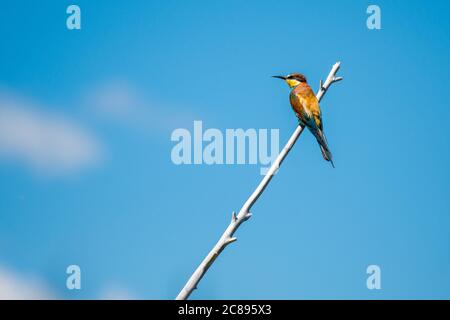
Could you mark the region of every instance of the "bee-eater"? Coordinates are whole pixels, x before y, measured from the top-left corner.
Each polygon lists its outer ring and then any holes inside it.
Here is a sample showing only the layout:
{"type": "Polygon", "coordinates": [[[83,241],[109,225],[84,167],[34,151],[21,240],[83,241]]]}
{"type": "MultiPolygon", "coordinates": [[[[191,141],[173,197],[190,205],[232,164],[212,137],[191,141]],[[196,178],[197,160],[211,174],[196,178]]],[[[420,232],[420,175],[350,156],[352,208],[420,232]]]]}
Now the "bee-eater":
{"type": "Polygon", "coordinates": [[[304,75],[297,73],[293,73],[286,76],[275,76],[273,77],[283,79],[289,86],[292,89],[290,93],[290,103],[299,121],[300,125],[306,126],[315,137],[320,146],[322,154],[324,159],[331,162],[332,166],[335,167],[332,159],[332,155],[329,149],[323,130],[323,123],[319,103],[315,94],[307,82],[307,80],[304,75]]]}

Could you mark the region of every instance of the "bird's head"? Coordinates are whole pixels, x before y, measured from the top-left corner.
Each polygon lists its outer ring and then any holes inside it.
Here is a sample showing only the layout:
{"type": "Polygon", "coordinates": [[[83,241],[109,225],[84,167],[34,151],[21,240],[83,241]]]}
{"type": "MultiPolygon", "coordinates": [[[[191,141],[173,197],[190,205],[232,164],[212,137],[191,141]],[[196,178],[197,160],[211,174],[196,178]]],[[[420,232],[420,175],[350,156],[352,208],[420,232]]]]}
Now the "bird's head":
{"type": "Polygon", "coordinates": [[[306,77],[304,75],[297,73],[293,73],[286,76],[272,76],[275,78],[283,79],[288,84],[290,88],[292,88],[300,84],[301,83],[307,83],[306,77]]]}

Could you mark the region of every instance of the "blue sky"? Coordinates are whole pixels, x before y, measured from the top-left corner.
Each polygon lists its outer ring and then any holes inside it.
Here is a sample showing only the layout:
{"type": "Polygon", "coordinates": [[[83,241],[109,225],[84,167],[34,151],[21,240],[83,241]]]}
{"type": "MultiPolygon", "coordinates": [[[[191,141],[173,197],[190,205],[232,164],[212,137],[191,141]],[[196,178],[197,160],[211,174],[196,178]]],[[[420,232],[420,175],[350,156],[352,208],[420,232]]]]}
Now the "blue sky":
{"type": "Polygon", "coordinates": [[[66,9],[70,1],[3,1],[0,12],[0,285],[1,296],[24,296],[94,299],[114,296],[144,299],[173,299],[228,224],[232,210],[238,210],[260,180],[259,165],[174,165],[171,160],[171,132],[178,128],[192,129],[194,120],[202,120],[205,128],[279,128],[281,146],[286,142],[297,123],[288,103],[288,87],[270,75],[303,72],[315,90],[335,62],[342,61],[340,73],[345,80],[332,86],[321,103],[327,136],[337,169],[324,162],[312,135],[304,133],[253,210],[253,218],[238,231],[238,241],[224,251],[191,298],[201,299],[263,298],[267,299],[356,298],[450,298],[450,236],[449,115],[449,3],[445,1],[376,1],[382,12],[382,30],[369,30],[366,25],[368,1],[128,1],[74,1],[81,9],[82,30],[66,29],[66,9]],[[67,265],[78,264],[82,271],[82,290],[66,290],[67,265]],[[366,289],[366,267],[373,264],[381,266],[382,290],[366,289]]]}

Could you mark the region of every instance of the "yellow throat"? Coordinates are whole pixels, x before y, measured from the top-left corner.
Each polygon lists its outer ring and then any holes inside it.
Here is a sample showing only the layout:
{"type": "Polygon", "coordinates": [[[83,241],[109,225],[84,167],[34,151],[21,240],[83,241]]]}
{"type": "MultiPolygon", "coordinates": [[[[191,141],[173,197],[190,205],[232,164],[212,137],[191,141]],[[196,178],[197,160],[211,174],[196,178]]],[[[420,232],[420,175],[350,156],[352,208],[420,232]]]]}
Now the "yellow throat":
{"type": "Polygon", "coordinates": [[[290,88],[292,88],[298,85],[299,84],[301,83],[297,80],[293,79],[287,79],[285,80],[287,84],[288,84],[290,88]]]}

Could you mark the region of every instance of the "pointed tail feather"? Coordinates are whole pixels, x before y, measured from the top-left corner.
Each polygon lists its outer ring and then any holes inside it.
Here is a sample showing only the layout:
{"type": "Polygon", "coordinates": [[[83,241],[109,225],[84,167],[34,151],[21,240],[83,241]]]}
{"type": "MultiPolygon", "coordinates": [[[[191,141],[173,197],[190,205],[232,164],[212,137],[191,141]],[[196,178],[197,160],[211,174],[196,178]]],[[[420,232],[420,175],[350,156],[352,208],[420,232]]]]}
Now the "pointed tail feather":
{"type": "Polygon", "coordinates": [[[320,147],[324,160],[325,159],[327,161],[331,162],[332,167],[335,168],[335,167],[334,163],[332,159],[332,155],[330,151],[325,149],[321,144],[320,147]]]}
{"type": "Polygon", "coordinates": [[[318,129],[315,135],[318,142],[320,146],[323,157],[325,160],[331,162],[332,167],[335,168],[334,163],[332,159],[332,155],[328,147],[328,146],[325,135],[323,133],[320,129],[318,129]]]}

